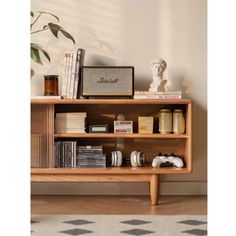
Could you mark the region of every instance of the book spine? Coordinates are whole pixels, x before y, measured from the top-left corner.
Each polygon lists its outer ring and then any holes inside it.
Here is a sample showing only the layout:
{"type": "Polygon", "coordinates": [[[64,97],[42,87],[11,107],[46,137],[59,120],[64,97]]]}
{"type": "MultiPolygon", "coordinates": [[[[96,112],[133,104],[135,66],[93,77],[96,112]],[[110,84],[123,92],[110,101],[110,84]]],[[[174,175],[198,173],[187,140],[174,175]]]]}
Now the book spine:
{"type": "Polygon", "coordinates": [[[167,91],[161,92],[157,91],[157,92],[141,91],[135,91],[134,95],[139,95],[137,96],[142,95],[182,95],[182,91],[167,91]]]}
{"type": "Polygon", "coordinates": [[[76,99],[77,97],[80,85],[80,67],[83,66],[84,62],[85,50],[83,49],[78,49],[77,52],[76,70],[75,83],[75,85],[73,93],[73,98],[76,99]]]}
{"type": "Polygon", "coordinates": [[[163,100],[167,99],[165,100],[172,99],[181,99],[182,97],[182,95],[134,95],[134,99],[158,99],[163,100]]]}
{"type": "Polygon", "coordinates": [[[67,82],[66,93],[66,97],[69,98],[69,92],[71,79],[72,65],[72,53],[69,53],[68,69],[67,72],[67,82]]]}
{"type": "Polygon", "coordinates": [[[73,52],[75,53],[72,53],[72,62],[71,75],[71,79],[69,91],[69,98],[72,99],[73,99],[73,95],[75,83],[76,69],[77,53],[73,52]]]}
{"type": "Polygon", "coordinates": [[[66,88],[67,78],[67,74],[68,58],[68,53],[66,53],[64,57],[64,66],[63,73],[62,82],[62,86],[61,95],[64,97],[66,94],[66,88]]]}

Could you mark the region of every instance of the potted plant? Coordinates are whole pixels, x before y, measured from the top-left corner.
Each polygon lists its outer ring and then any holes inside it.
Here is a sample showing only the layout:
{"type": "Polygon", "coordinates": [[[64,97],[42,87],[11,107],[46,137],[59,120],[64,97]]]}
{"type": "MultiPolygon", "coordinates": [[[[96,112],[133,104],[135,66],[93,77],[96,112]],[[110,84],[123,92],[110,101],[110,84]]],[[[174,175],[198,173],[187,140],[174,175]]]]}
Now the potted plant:
{"type": "MultiPolygon", "coordinates": [[[[41,28],[39,29],[35,29],[36,23],[40,18],[41,16],[46,14],[51,16],[59,22],[59,20],[58,16],[48,12],[38,11],[35,12],[31,11],[32,22],[30,26],[31,31],[31,35],[45,31],[50,31],[57,39],[59,31],[63,35],[70,40],[75,44],[75,40],[74,39],[64,28],[59,25],[52,22],[49,22],[41,28]]],[[[41,64],[42,64],[41,56],[40,53],[42,53],[47,59],[50,63],[50,57],[47,51],[39,44],[31,42],[31,59],[35,62],[41,64]]]]}

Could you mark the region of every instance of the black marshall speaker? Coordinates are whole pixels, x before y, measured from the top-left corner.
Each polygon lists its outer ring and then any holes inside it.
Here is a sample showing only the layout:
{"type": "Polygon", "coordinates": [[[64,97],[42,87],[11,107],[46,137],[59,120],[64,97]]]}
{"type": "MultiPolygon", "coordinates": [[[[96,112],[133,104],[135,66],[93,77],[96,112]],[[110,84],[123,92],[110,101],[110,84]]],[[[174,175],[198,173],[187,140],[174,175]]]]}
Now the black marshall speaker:
{"type": "Polygon", "coordinates": [[[84,97],[129,97],[131,98],[134,94],[134,67],[130,66],[112,66],[114,67],[108,66],[102,67],[86,66],[82,66],[81,69],[81,82],[82,88],[81,95],[84,97]]]}

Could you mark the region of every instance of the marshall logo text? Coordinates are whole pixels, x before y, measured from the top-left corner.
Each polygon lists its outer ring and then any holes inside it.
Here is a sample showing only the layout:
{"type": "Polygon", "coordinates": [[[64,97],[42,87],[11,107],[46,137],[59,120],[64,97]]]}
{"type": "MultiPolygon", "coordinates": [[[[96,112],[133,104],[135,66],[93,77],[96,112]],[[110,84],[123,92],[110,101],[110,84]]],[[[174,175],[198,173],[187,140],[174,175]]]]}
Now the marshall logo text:
{"type": "Polygon", "coordinates": [[[106,79],[103,77],[102,77],[96,81],[98,82],[96,83],[118,83],[119,79],[113,79],[109,78],[111,79],[106,79]]]}

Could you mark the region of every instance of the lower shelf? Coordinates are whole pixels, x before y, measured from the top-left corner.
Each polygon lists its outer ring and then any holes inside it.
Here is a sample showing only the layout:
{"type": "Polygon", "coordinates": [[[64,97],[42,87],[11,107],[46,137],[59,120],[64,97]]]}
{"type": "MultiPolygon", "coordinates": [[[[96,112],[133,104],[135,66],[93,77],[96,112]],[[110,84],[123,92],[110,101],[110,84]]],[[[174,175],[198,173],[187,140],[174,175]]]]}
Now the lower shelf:
{"type": "Polygon", "coordinates": [[[51,175],[49,174],[55,175],[59,174],[80,175],[95,175],[99,174],[106,175],[113,175],[111,174],[118,175],[127,174],[127,175],[148,174],[180,174],[191,173],[191,170],[187,168],[176,168],[170,167],[166,168],[153,168],[150,166],[146,166],[148,167],[118,167],[96,168],[31,168],[31,175],[51,175]]]}

